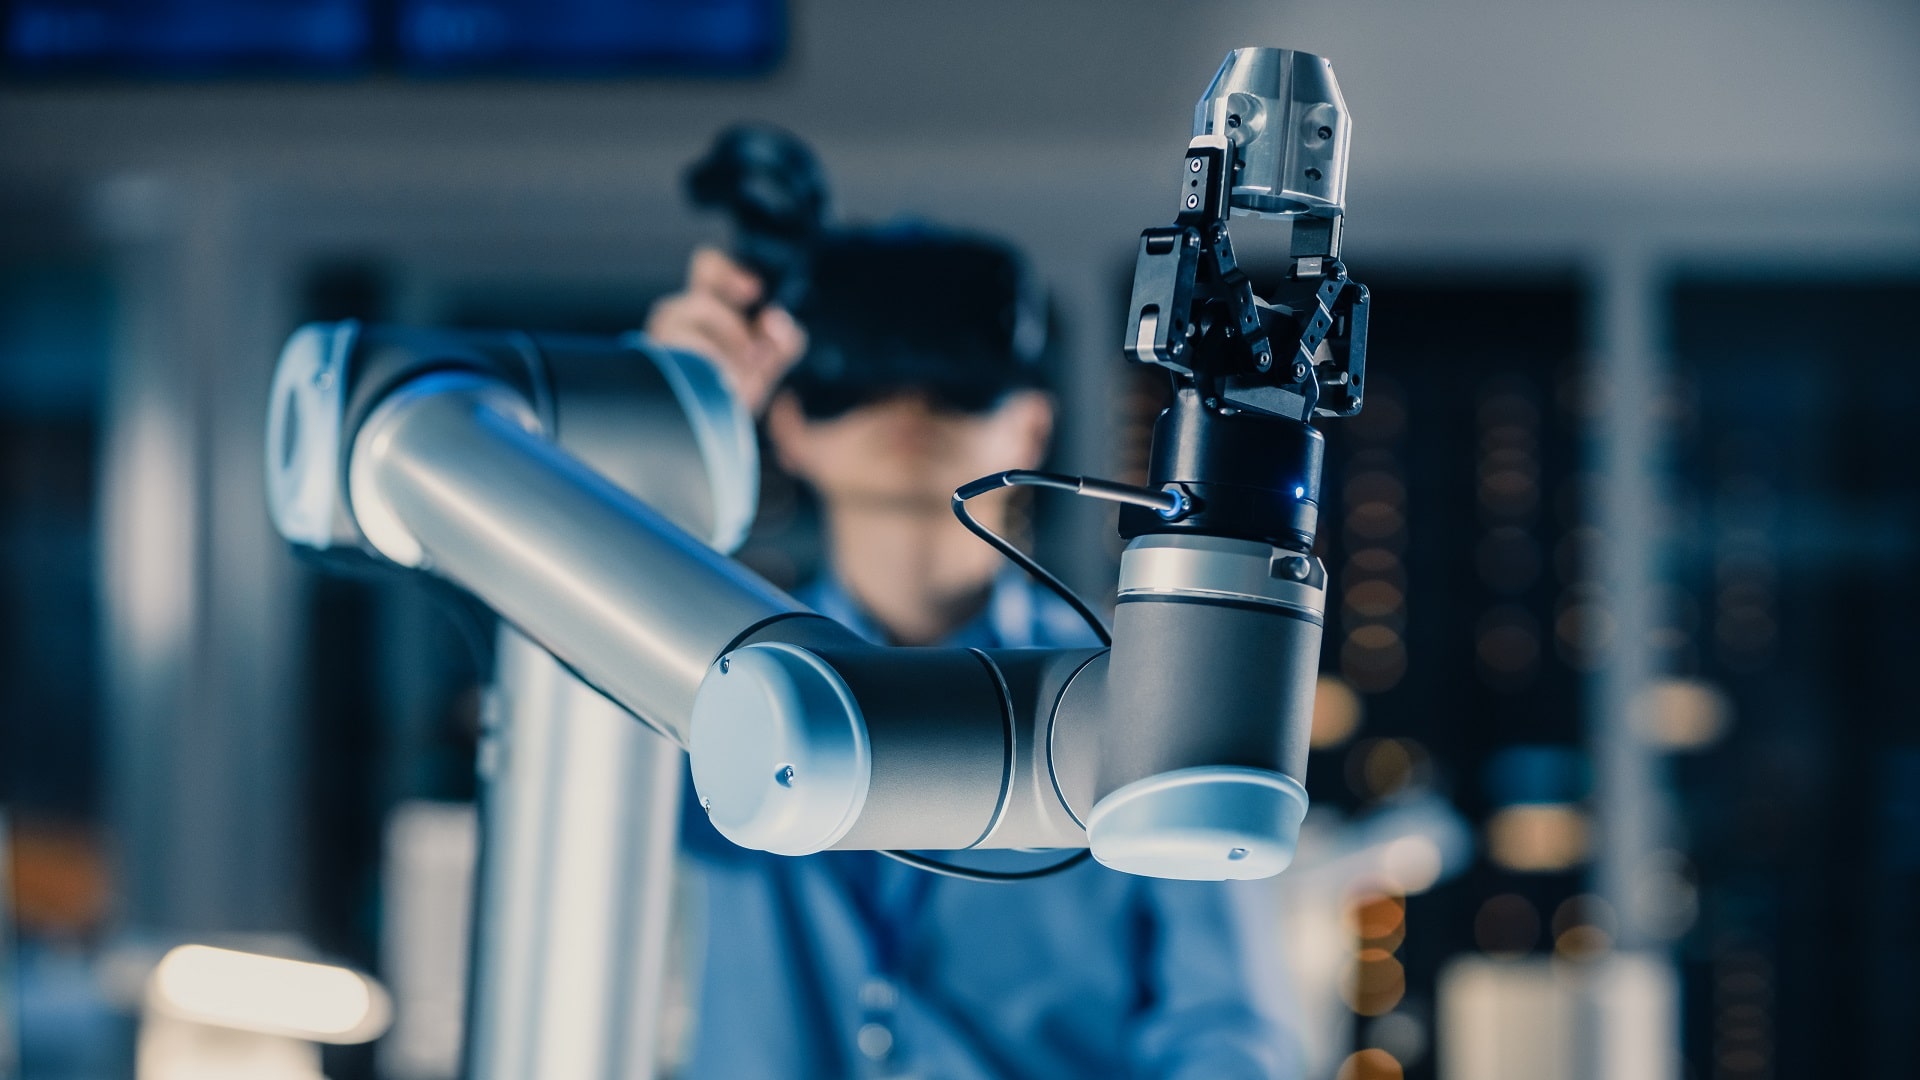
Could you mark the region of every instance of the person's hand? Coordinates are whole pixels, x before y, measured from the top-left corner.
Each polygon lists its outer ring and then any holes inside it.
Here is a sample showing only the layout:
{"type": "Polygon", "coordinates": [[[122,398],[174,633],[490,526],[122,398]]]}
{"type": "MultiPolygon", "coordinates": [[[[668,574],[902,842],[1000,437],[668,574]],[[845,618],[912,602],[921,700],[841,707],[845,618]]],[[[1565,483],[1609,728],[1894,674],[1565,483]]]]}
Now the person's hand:
{"type": "Polygon", "coordinates": [[[806,333],[786,310],[770,304],[749,315],[763,294],[763,285],[755,275],[714,248],[699,248],[692,254],[686,290],[659,300],[650,311],[644,333],[663,346],[699,353],[716,363],[745,407],[756,416],[762,411],[781,379],[806,350],[806,333]]]}

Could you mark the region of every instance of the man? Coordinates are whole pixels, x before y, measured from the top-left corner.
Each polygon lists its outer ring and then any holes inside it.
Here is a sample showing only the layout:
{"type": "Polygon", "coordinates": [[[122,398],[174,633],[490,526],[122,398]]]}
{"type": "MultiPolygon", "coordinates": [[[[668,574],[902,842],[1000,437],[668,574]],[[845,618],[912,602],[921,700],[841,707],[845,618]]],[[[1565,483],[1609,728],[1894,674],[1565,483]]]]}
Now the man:
{"type": "MultiPolygon", "coordinates": [[[[1123,875],[1092,863],[1016,885],[946,879],[866,852],[831,852],[795,859],[731,847],[695,810],[687,816],[683,841],[704,869],[707,941],[689,1076],[703,1078],[902,1076],[972,1080],[1015,1077],[1291,1077],[1298,1073],[1296,1045],[1284,1025],[1279,957],[1269,932],[1274,916],[1261,885],[1168,882],[1123,875]]],[[[955,487],[990,472],[1041,465],[1054,414],[1037,374],[1044,314],[1019,257],[998,242],[947,233],[892,229],[842,234],[819,253],[802,320],[760,302],[761,282],[714,250],[694,254],[687,290],[656,305],[647,328],[657,342],[712,357],[751,408],[765,407],[768,433],[780,465],[814,488],[824,512],[826,571],[797,597],[878,643],[999,648],[1087,646],[1093,637],[1065,603],[1026,581],[955,521],[948,503],[955,487]]],[[[1059,853],[976,853],[968,865],[1036,865],[1060,859],[1059,853]]],[[[1006,531],[1006,502],[983,498],[974,513],[986,526],[1006,531]]]]}

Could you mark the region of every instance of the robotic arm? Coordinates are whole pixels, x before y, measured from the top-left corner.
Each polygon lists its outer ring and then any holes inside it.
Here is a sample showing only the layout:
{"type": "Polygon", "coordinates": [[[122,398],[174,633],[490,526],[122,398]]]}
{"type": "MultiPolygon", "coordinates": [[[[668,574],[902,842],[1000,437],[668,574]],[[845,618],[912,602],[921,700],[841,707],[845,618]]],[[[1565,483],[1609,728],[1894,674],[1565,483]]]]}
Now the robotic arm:
{"type": "Polygon", "coordinates": [[[1325,573],[1312,553],[1322,453],[1313,414],[1347,415],[1360,408],[1366,299],[1336,259],[1348,126],[1327,62],[1281,49],[1232,53],[1201,102],[1175,226],[1143,236],[1127,343],[1129,357],[1169,369],[1177,399],[1156,427],[1151,493],[1122,510],[1123,554],[1112,649],[998,651],[878,648],[798,604],[723,555],[744,536],[757,483],[751,422],[705,363],[634,337],[617,341],[317,325],[296,332],[279,360],[268,421],[269,494],[276,527],[297,546],[365,555],[437,575],[466,589],[643,722],[689,750],[700,803],[721,833],[740,845],[791,855],[838,849],[1078,848],[1124,872],[1200,880],[1271,876],[1290,862],[1307,801],[1302,784],[1324,609],[1325,573]],[[1272,303],[1260,301],[1233,259],[1225,222],[1232,213],[1293,218],[1294,265],[1272,303]]]}

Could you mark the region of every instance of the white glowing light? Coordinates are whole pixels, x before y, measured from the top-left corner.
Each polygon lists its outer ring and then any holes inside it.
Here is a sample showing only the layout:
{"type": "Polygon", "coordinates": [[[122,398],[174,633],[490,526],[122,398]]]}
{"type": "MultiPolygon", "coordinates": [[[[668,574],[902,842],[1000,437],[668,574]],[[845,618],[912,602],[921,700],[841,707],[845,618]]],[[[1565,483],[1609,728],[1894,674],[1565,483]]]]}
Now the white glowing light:
{"type": "Polygon", "coordinates": [[[1404,836],[1389,843],[1381,853],[1381,873],[1386,882],[1396,891],[1404,895],[1413,895],[1426,891],[1438,881],[1443,869],[1442,853],[1433,840],[1423,836],[1404,836]]]}
{"type": "Polygon", "coordinates": [[[367,1041],[383,1033],[390,1017],[390,1003],[384,990],[370,979],[348,969],[200,945],[186,945],[171,950],[155,968],[150,985],[152,1004],[177,1018],[225,1028],[291,1036],[314,1041],[347,1044],[367,1041]]]}

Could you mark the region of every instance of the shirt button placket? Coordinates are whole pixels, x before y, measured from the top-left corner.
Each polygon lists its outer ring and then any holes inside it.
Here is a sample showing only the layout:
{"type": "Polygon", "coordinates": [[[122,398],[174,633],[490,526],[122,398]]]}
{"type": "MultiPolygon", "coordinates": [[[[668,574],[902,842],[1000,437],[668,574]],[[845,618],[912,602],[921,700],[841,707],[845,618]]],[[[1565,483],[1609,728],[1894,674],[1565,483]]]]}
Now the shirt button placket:
{"type": "Polygon", "coordinates": [[[877,1078],[902,1076],[894,1059],[896,1044],[894,1011],[898,1003],[898,990],[889,980],[874,977],[863,984],[857,997],[864,1017],[855,1034],[855,1043],[860,1052],[874,1066],[869,1074],[877,1078]]]}

